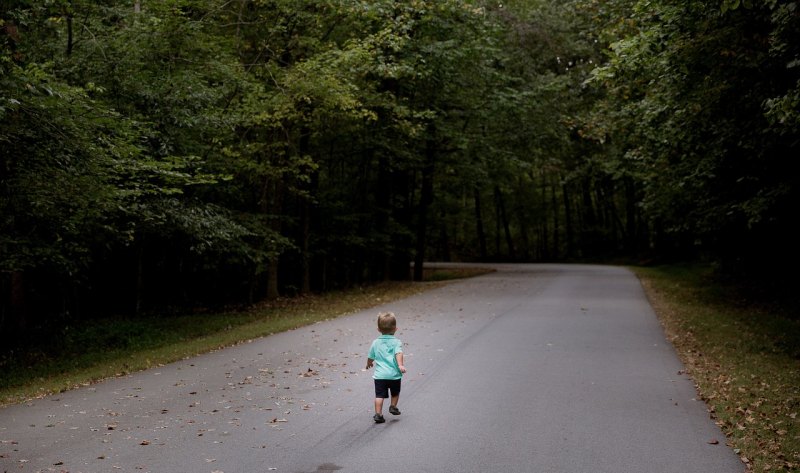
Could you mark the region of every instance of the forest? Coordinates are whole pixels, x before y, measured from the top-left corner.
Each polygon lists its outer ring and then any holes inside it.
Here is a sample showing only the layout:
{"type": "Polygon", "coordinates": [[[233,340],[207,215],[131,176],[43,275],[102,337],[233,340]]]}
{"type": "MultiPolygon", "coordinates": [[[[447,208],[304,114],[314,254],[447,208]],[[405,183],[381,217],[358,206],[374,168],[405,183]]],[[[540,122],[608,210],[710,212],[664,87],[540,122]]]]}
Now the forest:
{"type": "Polygon", "coordinates": [[[0,340],[45,324],[111,314],[127,315],[232,306],[395,279],[422,279],[423,261],[630,261],[640,263],[700,259],[714,264],[725,274],[774,283],[790,282],[799,258],[795,234],[800,126],[800,4],[784,0],[317,0],[3,0],[0,17],[0,340]]]}

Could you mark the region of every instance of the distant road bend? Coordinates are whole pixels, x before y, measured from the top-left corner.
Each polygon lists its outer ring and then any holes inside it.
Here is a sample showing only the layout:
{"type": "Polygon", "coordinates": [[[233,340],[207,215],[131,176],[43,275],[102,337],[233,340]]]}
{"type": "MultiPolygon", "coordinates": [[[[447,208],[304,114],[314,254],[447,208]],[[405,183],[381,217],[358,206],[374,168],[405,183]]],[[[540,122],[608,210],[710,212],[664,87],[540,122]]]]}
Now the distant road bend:
{"type": "Polygon", "coordinates": [[[401,301],[106,382],[0,410],[0,472],[259,473],[263,472],[456,473],[472,472],[529,473],[740,473],[746,470],[711,419],[661,329],[636,277],[626,269],[606,265],[495,265],[497,272],[453,283],[401,301]],[[374,316],[381,310],[396,313],[408,371],[403,380],[399,417],[386,414],[386,424],[372,423],[372,373],[364,370],[366,352],[377,333],[374,316]]]}

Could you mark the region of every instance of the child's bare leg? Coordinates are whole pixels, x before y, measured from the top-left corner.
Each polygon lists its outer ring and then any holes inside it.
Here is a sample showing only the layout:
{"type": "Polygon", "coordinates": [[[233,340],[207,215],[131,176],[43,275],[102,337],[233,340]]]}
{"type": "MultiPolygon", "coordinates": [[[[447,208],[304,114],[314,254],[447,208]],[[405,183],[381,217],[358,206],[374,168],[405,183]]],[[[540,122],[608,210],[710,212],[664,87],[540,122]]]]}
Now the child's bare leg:
{"type": "Polygon", "coordinates": [[[397,394],[391,396],[391,406],[392,406],[396,407],[398,403],[399,399],[399,394],[397,394]]]}
{"type": "Polygon", "coordinates": [[[375,398],[375,410],[376,414],[382,414],[382,409],[384,401],[384,399],[382,398],[375,398]]]}

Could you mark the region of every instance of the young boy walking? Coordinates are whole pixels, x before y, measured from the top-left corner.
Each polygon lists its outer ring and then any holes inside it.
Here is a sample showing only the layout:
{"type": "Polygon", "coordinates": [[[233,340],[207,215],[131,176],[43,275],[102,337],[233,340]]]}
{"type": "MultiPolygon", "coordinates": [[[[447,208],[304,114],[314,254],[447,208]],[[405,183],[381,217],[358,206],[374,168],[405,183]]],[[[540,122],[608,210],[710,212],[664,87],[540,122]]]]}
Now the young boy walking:
{"type": "Polygon", "coordinates": [[[375,369],[373,377],[375,386],[375,413],[373,420],[377,423],[385,422],[382,412],[384,400],[389,397],[391,391],[391,403],[388,411],[394,415],[402,414],[397,407],[401,385],[401,377],[406,371],[403,360],[402,342],[394,336],[397,328],[395,315],[391,313],[380,313],[378,317],[378,329],[382,335],[372,343],[367,360],[366,369],[372,368],[374,363],[375,369]]]}

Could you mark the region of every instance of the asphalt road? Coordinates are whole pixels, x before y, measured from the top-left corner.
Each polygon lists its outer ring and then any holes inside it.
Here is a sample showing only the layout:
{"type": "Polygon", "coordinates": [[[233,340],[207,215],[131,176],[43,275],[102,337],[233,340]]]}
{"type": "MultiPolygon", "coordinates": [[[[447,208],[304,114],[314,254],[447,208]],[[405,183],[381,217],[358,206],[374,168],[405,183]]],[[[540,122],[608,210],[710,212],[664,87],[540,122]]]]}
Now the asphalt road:
{"type": "Polygon", "coordinates": [[[0,410],[0,470],[7,472],[152,472],[156,473],[373,472],[667,473],[742,473],[745,469],[705,410],[672,347],[668,344],[635,276],[623,268],[581,265],[500,265],[496,273],[456,283],[384,306],[77,390],[0,410]],[[386,424],[373,424],[372,373],[364,370],[367,349],[376,336],[375,315],[383,309],[396,312],[399,338],[404,342],[406,367],[399,416],[388,415],[386,424]]]}

